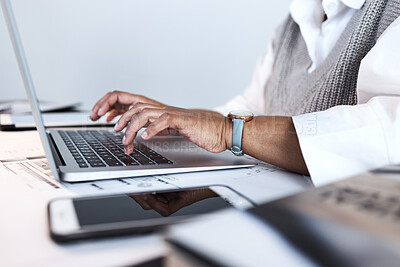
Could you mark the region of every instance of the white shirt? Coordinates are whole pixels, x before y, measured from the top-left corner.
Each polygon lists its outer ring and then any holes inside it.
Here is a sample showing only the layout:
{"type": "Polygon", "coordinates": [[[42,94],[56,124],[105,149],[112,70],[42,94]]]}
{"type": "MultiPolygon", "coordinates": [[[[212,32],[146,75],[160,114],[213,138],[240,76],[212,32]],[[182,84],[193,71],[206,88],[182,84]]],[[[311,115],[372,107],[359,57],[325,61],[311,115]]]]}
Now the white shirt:
{"type": "MultiPolygon", "coordinates": [[[[339,106],[320,112],[295,116],[293,120],[299,140],[302,153],[314,184],[318,186],[370,170],[392,164],[400,164],[400,54],[398,50],[400,42],[400,17],[386,29],[373,48],[361,62],[357,87],[358,104],[354,106],[339,106]]],[[[299,26],[313,64],[310,68],[309,73],[324,61],[333,47],[356,10],[362,7],[364,0],[293,0],[290,9],[291,15],[299,26]],[[323,22],[324,13],[327,13],[327,20],[323,22]]],[[[237,96],[216,110],[224,114],[235,109],[243,109],[252,111],[256,114],[262,115],[264,110],[264,89],[272,69],[275,55],[270,41],[267,54],[258,62],[252,81],[243,94],[237,96]]]]}

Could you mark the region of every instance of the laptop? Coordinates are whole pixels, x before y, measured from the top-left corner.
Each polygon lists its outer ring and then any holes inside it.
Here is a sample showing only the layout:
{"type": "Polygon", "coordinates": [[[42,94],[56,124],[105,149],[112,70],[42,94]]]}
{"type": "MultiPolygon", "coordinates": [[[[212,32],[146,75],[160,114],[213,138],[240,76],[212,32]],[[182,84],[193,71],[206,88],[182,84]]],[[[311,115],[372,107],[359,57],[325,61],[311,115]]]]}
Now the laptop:
{"type": "Polygon", "coordinates": [[[200,148],[183,137],[175,136],[156,137],[151,140],[145,141],[139,138],[135,139],[135,151],[129,155],[124,154],[122,142],[123,133],[118,133],[108,127],[92,128],[57,128],[47,129],[44,124],[37,100],[35,89],[16,23],[11,4],[9,0],[0,0],[8,29],[24,84],[35,122],[50,167],[56,179],[68,182],[77,182],[117,178],[201,171],[237,168],[254,166],[256,164],[254,160],[238,157],[227,151],[217,154],[210,153],[200,148]]]}

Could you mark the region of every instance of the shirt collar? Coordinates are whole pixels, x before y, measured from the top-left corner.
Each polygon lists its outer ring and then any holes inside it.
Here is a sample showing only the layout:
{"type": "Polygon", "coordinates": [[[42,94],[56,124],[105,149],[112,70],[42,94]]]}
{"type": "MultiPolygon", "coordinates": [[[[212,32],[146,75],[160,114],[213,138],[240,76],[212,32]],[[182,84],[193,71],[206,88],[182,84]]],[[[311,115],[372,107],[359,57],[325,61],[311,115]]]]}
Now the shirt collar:
{"type": "MultiPolygon", "coordinates": [[[[303,22],[308,21],[308,23],[314,23],[320,24],[323,18],[324,14],[322,4],[323,0],[293,0],[290,6],[290,13],[295,22],[299,24],[303,22]]],[[[343,6],[347,6],[349,8],[356,9],[360,9],[365,4],[366,0],[336,0],[343,4],[343,6]]]]}
{"type": "Polygon", "coordinates": [[[364,4],[367,1],[365,0],[341,0],[343,3],[344,4],[349,7],[355,9],[361,9],[361,8],[364,4]]]}

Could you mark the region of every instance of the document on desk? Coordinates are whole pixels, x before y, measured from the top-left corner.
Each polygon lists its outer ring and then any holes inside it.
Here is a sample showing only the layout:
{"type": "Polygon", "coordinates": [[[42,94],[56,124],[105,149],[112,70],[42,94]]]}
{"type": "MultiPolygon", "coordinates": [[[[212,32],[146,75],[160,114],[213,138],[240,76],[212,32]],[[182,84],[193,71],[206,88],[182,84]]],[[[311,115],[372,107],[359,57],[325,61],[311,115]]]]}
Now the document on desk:
{"type": "Polygon", "coordinates": [[[262,161],[258,161],[258,165],[253,167],[236,169],[205,172],[200,172],[185,174],[166,175],[160,176],[163,181],[173,184],[179,187],[183,187],[217,185],[225,185],[242,194],[254,202],[260,204],[303,191],[305,188],[313,186],[310,178],[285,171],[262,161]]]}
{"type": "Polygon", "coordinates": [[[47,191],[62,190],[63,191],[67,190],[81,196],[124,193],[174,189],[177,188],[176,186],[164,181],[157,177],[129,178],[97,181],[78,183],[65,183],[57,181],[52,174],[45,158],[36,158],[38,159],[20,160],[16,161],[0,162],[0,166],[3,170],[8,171],[8,176],[12,176],[16,179],[25,184],[26,187],[44,193],[47,191]]]}
{"type": "Polygon", "coordinates": [[[256,203],[262,203],[302,191],[312,185],[308,178],[281,170],[271,165],[260,161],[257,166],[232,170],[226,170],[167,175],[161,175],[136,178],[127,178],[97,181],[77,183],[63,183],[56,180],[51,173],[46,160],[39,137],[36,131],[27,131],[25,132],[0,132],[0,137],[5,143],[0,152],[0,167],[17,176],[20,181],[25,183],[27,187],[37,190],[51,190],[64,189],[81,196],[121,193],[165,190],[188,187],[215,185],[226,185],[246,196],[256,203]]]}
{"type": "Polygon", "coordinates": [[[4,215],[0,221],[0,250],[2,254],[0,261],[0,266],[129,266],[138,264],[155,258],[164,256],[168,253],[168,249],[163,242],[161,237],[154,235],[149,235],[134,237],[130,236],[96,241],[79,242],[72,245],[57,245],[50,239],[47,222],[47,203],[52,199],[60,197],[70,197],[100,193],[129,192],[134,191],[170,188],[176,188],[154,178],[140,178],[133,181],[129,179],[97,182],[76,184],[65,184],[55,180],[48,166],[39,137],[35,131],[28,132],[0,132],[0,209],[4,215]]]}
{"type": "MultiPolygon", "coordinates": [[[[31,107],[28,101],[26,100],[16,100],[12,101],[0,102],[0,112],[6,112],[10,114],[27,114],[31,113],[31,107]]],[[[62,104],[45,101],[40,101],[39,106],[41,111],[44,112],[72,110],[78,109],[77,108],[82,104],[78,102],[64,103],[62,104]]]]}
{"type": "Polygon", "coordinates": [[[1,147],[0,150],[0,162],[11,162],[21,160],[25,160],[45,157],[44,151],[38,134],[36,131],[26,131],[22,132],[0,132],[1,147]]]}
{"type": "Polygon", "coordinates": [[[2,215],[0,222],[0,235],[1,239],[0,246],[1,255],[0,260],[0,266],[56,266],[60,267],[75,266],[132,266],[155,258],[164,256],[168,253],[168,249],[164,244],[161,237],[154,235],[131,236],[93,241],[86,241],[70,244],[60,245],[51,240],[48,230],[47,203],[55,197],[66,197],[75,196],[76,194],[62,187],[58,188],[51,186],[46,187],[46,182],[42,181],[42,185],[34,183],[35,189],[24,185],[27,180],[35,178],[14,173],[0,166],[0,208],[2,215]]]}
{"type": "MultiPolygon", "coordinates": [[[[101,126],[105,125],[110,126],[114,125],[120,117],[119,115],[110,122],[106,122],[106,120],[104,117],[95,122],[89,119],[89,112],[56,112],[54,113],[44,113],[42,116],[46,127],[70,127],[91,126],[101,126]]],[[[0,114],[0,127],[4,130],[15,130],[35,128],[35,123],[32,115],[26,114],[0,114]]]]}
{"type": "Polygon", "coordinates": [[[23,183],[29,188],[40,191],[50,191],[60,189],[67,190],[79,195],[94,195],[118,193],[131,192],[139,192],[157,190],[165,190],[178,188],[176,186],[162,180],[158,177],[129,178],[78,183],[73,184],[60,182],[55,179],[50,170],[38,135],[36,131],[27,131],[23,132],[0,132],[0,139],[2,143],[0,151],[0,168],[13,177],[23,183]]]}

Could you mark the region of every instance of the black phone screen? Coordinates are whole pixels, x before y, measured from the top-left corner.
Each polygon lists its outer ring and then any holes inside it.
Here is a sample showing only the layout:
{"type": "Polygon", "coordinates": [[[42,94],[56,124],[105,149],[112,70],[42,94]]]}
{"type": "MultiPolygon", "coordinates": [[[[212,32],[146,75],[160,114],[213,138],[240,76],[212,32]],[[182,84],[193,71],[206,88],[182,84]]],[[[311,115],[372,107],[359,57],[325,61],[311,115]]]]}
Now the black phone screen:
{"type": "Polygon", "coordinates": [[[186,216],[207,213],[232,206],[209,188],[201,188],[199,189],[190,189],[157,193],[119,195],[81,199],[74,199],[73,202],[77,215],[79,223],[81,227],[96,225],[101,224],[126,222],[153,219],[176,216],[186,216]]]}

